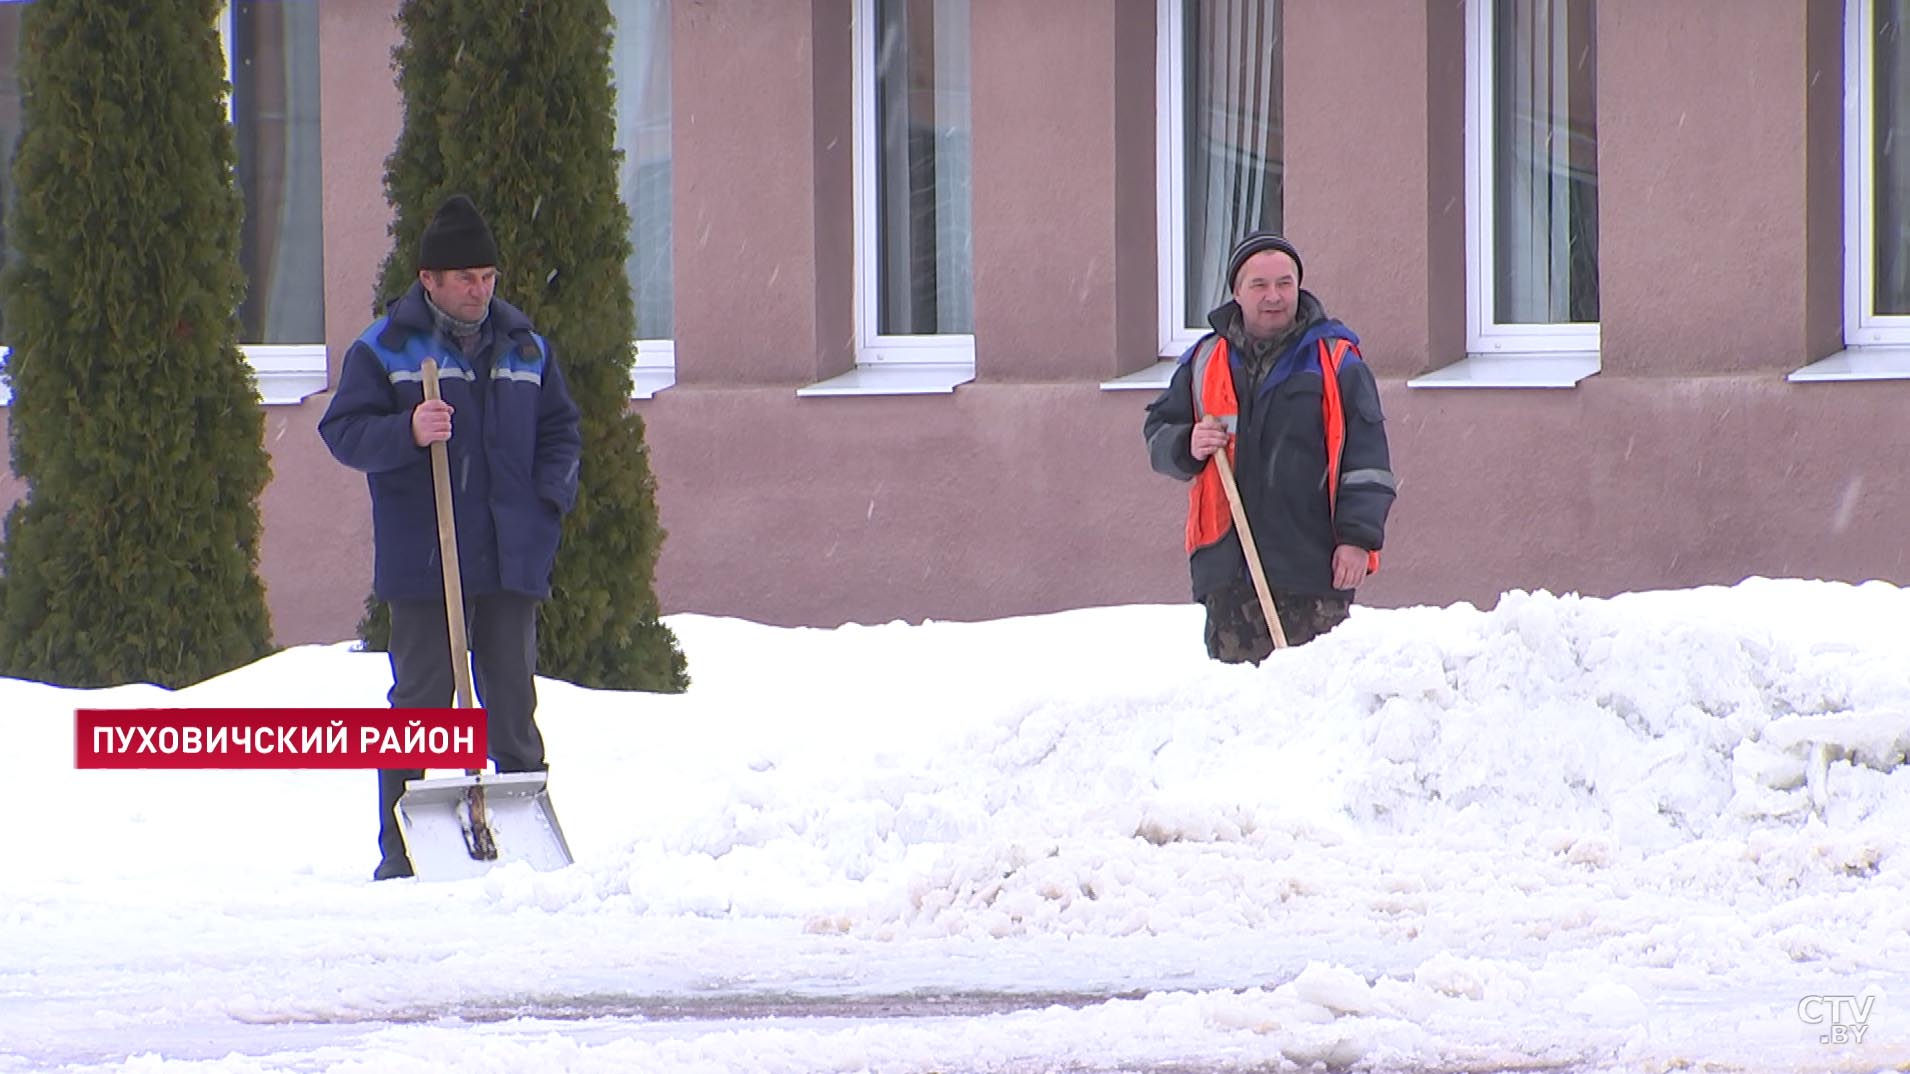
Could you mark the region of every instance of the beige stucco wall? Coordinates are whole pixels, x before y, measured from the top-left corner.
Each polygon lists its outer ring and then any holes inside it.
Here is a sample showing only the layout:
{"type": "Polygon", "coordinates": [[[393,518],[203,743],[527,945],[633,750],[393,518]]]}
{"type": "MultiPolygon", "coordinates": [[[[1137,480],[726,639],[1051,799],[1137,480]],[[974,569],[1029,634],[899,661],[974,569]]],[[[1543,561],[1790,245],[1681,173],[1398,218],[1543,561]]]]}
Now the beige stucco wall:
{"type": "MultiPolygon", "coordinates": [[[[1404,381],[1464,354],[1464,32],[1459,0],[1286,4],[1288,229],[1305,252],[1309,286],[1360,332],[1381,382],[1401,490],[1382,573],[1361,592],[1370,604],[1490,602],[1510,587],[1593,593],[1734,581],[1751,574],[1903,579],[1910,383],[1791,385],[1784,374],[1840,345],[1841,18],[1808,0],[1603,0],[1598,11],[1603,372],[1570,391],[1430,391],[1404,381]]],[[[1184,599],[1183,487],[1147,472],[1139,430],[1147,393],[1101,391],[1100,380],[1145,366],[1155,349],[1154,4],[974,2],[975,299],[979,380],[945,396],[799,400],[793,390],[853,361],[849,0],[678,4],[673,15],[678,386],[643,402],[667,539],[656,580],[665,608],[807,624],[1010,615],[1084,605],[1184,599]]],[[[323,9],[327,316],[333,366],[370,314],[372,277],[387,248],[381,170],[401,120],[386,63],[393,37],[390,0],[328,0],[323,9]]],[[[370,576],[363,479],[331,462],[314,434],[324,396],[266,413],[276,479],[265,499],[264,570],[281,641],[332,640],[349,634],[370,576]]],[[[0,474],[0,502],[19,494],[18,482],[0,474]]]]}

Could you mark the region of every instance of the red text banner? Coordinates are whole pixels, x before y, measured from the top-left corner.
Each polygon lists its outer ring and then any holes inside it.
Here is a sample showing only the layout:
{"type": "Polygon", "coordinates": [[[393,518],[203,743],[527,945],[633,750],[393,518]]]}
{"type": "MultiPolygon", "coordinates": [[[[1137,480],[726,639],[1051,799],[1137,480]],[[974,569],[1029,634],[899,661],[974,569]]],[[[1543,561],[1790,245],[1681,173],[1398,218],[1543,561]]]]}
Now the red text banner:
{"type": "Polygon", "coordinates": [[[172,708],[168,709],[82,709],[76,711],[76,767],[84,769],[206,769],[483,768],[487,749],[485,709],[172,708]]]}

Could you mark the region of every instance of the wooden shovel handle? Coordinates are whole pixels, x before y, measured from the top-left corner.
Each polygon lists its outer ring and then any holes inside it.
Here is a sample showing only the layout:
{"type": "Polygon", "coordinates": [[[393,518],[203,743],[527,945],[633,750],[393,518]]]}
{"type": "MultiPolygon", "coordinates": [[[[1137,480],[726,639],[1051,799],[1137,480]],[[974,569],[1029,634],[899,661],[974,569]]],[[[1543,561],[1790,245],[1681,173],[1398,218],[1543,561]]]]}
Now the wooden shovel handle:
{"type": "Polygon", "coordinates": [[[1284,649],[1288,646],[1252,535],[1240,496],[1231,463],[1224,446],[1214,452],[1212,457],[1217,466],[1252,579],[1276,649],[1284,649]]]}
{"type": "MultiPolygon", "coordinates": [[[[438,441],[429,446],[435,497],[444,590],[457,708],[475,708],[468,656],[468,647],[462,601],[461,578],[457,547],[453,504],[446,442],[438,441]]],[[[441,400],[438,363],[427,357],[422,366],[424,397],[430,401],[441,400]]]]}
{"type": "MultiPolygon", "coordinates": [[[[457,707],[467,709],[475,707],[463,610],[460,568],[456,542],[455,521],[446,442],[438,440],[429,446],[435,497],[450,649],[457,707]]],[[[484,787],[476,784],[465,791],[466,849],[474,860],[495,860],[499,855],[489,821],[484,787]]],[[[424,396],[429,401],[440,401],[438,366],[434,359],[426,358],[421,367],[424,396]]],[[[467,769],[467,775],[478,775],[483,769],[467,769]]]]}

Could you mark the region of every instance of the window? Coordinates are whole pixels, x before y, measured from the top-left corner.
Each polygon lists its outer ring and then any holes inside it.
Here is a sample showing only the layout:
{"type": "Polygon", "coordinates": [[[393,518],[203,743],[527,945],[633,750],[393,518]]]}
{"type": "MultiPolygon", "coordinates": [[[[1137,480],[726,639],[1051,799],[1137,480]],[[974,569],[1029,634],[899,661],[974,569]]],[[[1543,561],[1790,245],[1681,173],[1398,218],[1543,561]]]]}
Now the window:
{"type": "Polygon", "coordinates": [[[968,0],[878,0],[874,3],[871,128],[865,129],[867,161],[873,171],[868,208],[874,215],[866,232],[873,246],[871,307],[874,337],[972,336],[972,308],[968,12],[968,0]]]}
{"type": "Polygon", "coordinates": [[[858,0],[855,12],[855,182],[857,371],[801,390],[804,395],[947,393],[973,377],[974,345],[973,329],[969,1],[965,0],[858,0]]]}
{"type": "MultiPolygon", "coordinates": [[[[239,257],[249,285],[239,311],[242,343],[265,403],[295,403],[326,386],[319,140],[318,5],[278,0],[240,0],[227,6],[219,21],[233,90],[229,105],[237,142],[237,179],[246,204],[239,257]]],[[[0,4],[0,161],[5,191],[0,207],[11,202],[11,159],[21,127],[21,98],[18,78],[21,4],[0,4]]],[[[10,395],[0,381],[0,406],[10,395]]]]}
{"type": "Polygon", "coordinates": [[[1789,381],[1856,381],[1910,378],[1910,154],[1903,139],[1910,136],[1910,34],[1905,34],[1903,19],[1910,14],[1910,0],[1845,0],[1844,21],[1843,203],[1844,207],[1843,324],[1845,348],[1789,374],[1789,381]]]}
{"type": "Polygon", "coordinates": [[[322,344],[324,340],[323,281],[317,20],[317,4],[243,0],[230,6],[232,113],[238,151],[237,179],[247,205],[241,241],[241,262],[250,284],[239,313],[244,342],[264,344],[322,344]]]}
{"type": "Polygon", "coordinates": [[[1160,58],[1157,79],[1161,123],[1159,156],[1162,355],[1176,357],[1208,329],[1207,314],[1230,296],[1224,276],[1227,253],[1239,237],[1254,229],[1282,229],[1284,197],[1281,3],[1277,0],[1160,0],[1160,58]]]}
{"type": "Polygon", "coordinates": [[[241,341],[254,370],[262,398],[268,403],[295,402],[325,387],[323,232],[320,149],[318,4],[268,0],[237,0],[227,5],[220,22],[232,88],[229,108],[237,144],[237,180],[246,205],[239,252],[248,287],[239,311],[241,341]]]}
{"type": "Polygon", "coordinates": [[[1467,357],[1407,383],[1413,387],[1570,387],[1599,370],[1599,319],[1595,0],[1466,0],[1466,163],[1467,357]]]}
{"type": "Polygon", "coordinates": [[[1595,0],[1469,0],[1467,75],[1468,350],[1479,355],[1577,355],[1586,374],[1596,371],[1599,315],[1595,0]]]}
{"type": "Polygon", "coordinates": [[[633,396],[646,399],[674,383],[673,294],[670,11],[668,0],[612,0],[614,25],[612,60],[616,100],[616,145],[621,154],[619,193],[630,214],[632,252],[625,268],[635,305],[638,339],[633,396]]]}
{"type": "Polygon", "coordinates": [[[1846,343],[1851,346],[1910,344],[1910,140],[1910,39],[1901,21],[1910,15],[1910,0],[1852,0],[1847,6],[1847,57],[1855,75],[1848,82],[1855,107],[1852,122],[1847,123],[1846,215],[1847,227],[1846,343]]]}

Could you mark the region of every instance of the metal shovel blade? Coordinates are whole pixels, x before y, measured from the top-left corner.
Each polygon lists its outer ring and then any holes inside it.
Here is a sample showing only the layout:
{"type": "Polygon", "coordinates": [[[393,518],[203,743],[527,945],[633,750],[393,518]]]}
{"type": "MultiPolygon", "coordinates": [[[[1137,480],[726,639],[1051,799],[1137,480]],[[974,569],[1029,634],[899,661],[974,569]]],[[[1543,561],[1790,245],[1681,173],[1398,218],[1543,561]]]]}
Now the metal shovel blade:
{"type": "Polygon", "coordinates": [[[395,811],[415,875],[424,880],[454,880],[481,875],[497,864],[522,860],[541,872],[572,865],[573,859],[548,794],[546,774],[540,772],[483,774],[409,781],[395,811]],[[474,834],[470,804],[473,789],[481,790],[482,812],[474,834]],[[478,837],[488,830],[489,842],[478,837]]]}

